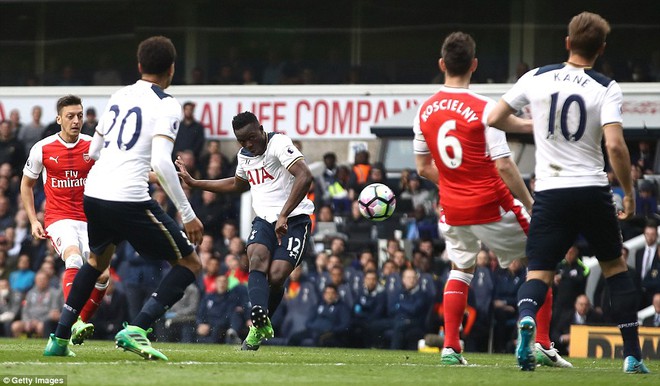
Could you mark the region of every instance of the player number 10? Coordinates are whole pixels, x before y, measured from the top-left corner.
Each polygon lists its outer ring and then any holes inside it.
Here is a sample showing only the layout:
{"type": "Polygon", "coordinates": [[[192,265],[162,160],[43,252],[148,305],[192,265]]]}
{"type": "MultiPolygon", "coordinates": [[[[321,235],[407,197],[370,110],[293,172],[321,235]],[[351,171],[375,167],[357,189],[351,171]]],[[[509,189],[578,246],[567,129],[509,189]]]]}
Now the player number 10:
{"type": "Polygon", "coordinates": [[[584,100],[580,95],[572,94],[566,98],[561,107],[559,118],[559,125],[557,125],[556,120],[557,115],[558,93],[553,93],[551,96],[551,103],[548,124],[548,134],[547,138],[553,139],[556,126],[561,129],[562,136],[569,141],[578,141],[584,134],[586,122],[586,109],[584,100]],[[579,114],[579,121],[577,129],[574,134],[570,132],[568,126],[568,113],[573,103],[576,103],[579,114]]]}

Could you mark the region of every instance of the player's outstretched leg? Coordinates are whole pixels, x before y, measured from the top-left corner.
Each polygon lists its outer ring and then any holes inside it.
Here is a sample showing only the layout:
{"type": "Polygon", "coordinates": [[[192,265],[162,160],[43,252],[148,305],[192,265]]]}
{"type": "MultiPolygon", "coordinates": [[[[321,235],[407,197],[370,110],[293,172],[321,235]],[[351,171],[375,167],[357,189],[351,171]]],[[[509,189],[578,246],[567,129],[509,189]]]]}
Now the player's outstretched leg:
{"type": "Polygon", "coordinates": [[[94,333],[94,325],[90,323],[85,323],[80,316],[79,316],[76,322],[72,325],[71,330],[71,336],[70,340],[71,344],[77,345],[81,345],[85,339],[88,339],[92,337],[94,333]]]}
{"type": "Polygon", "coordinates": [[[43,354],[45,356],[56,356],[75,357],[75,353],[68,348],[69,340],[67,339],[57,338],[54,333],[51,333],[46,347],[43,354]]]}
{"type": "Polygon", "coordinates": [[[254,351],[258,350],[263,340],[271,338],[274,336],[274,331],[271,323],[266,311],[260,306],[256,305],[252,307],[251,316],[253,325],[251,326],[247,337],[243,342],[241,349],[254,351]]]}
{"type": "Polygon", "coordinates": [[[122,348],[125,350],[130,351],[146,359],[158,360],[156,359],[167,361],[169,358],[151,346],[151,343],[147,336],[152,330],[151,328],[145,331],[145,330],[137,326],[128,325],[125,321],[123,325],[124,328],[115,335],[115,340],[117,348],[122,348]]]}
{"type": "Polygon", "coordinates": [[[517,361],[522,371],[535,371],[536,363],[534,352],[534,346],[536,330],[536,324],[533,318],[525,315],[518,323],[518,335],[516,353],[517,361]]]}

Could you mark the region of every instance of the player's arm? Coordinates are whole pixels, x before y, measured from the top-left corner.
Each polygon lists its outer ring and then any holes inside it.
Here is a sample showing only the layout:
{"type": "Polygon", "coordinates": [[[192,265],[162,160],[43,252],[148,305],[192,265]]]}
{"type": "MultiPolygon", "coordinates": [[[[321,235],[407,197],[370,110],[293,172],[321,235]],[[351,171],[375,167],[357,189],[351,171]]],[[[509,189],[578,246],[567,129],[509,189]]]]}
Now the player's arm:
{"type": "Polygon", "coordinates": [[[301,157],[289,164],[287,170],[295,177],[291,192],[280,212],[278,219],[275,226],[275,231],[278,239],[278,243],[281,242],[281,238],[287,233],[287,221],[290,214],[300,203],[306,196],[310,189],[313,179],[312,173],[303,158],[301,157]]]}
{"type": "Polygon", "coordinates": [[[509,157],[503,157],[495,160],[496,167],[501,178],[516,198],[522,202],[528,212],[531,212],[533,203],[533,199],[523,180],[518,168],[513,160],[509,157]]]}
{"type": "Polygon", "coordinates": [[[31,178],[24,174],[21,181],[20,190],[20,194],[23,205],[31,225],[31,233],[34,238],[45,239],[46,237],[46,233],[37,217],[34,200],[34,187],[36,184],[37,180],[31,178]]]}
{"type": "Polygon", "coordinates": [[[610,163],[615,174],[623,190],[624,195],[623,200],[623,212],[619,214],[619,218],[623,220],[631,218],[634,214],[635,208],[635,198],[633,190],[633,183],[631,173],[631,165],[629,151],[624,139],[622,125],[619,123],[611,123],[603,126],[605,144],[610,163]]]}
{"type": "Polygon", "coordinates": [[[177,173],[175,168],[171,161],[171,156],[174,144],[172,138],[162,135],[155,135],[152,141],[152,151],[151,166],[158,178],[159,182],[163,189],[175,205],[181,214],[181,216],[187,236],[193,244],[200,244],[203,233],[203,226],[200,220],[196,216],[178,180],[177,173]]]}
{"type": "Polygon", "coordinates": [[[514,133],[531,133],[533,130],[532,121],[528,119],[523,119],[512,115],[516,111],[509,104],[502,99],[500,99],[488,116],[487,123],[490,126],[495,127],[504,131],[514,133]]]}
{"type": "Polygon", "coordinates": [[[182,180],[185,183],[192,188],[200,189],[217,193],[241,193],[249,190],[249,182],[236,176],[232,177],[229,177],[217,180],[199,180],[195,179],[188,173],[185,164],[178,156],[175,163],[179,170],[178,175],[182,180]]]}
{"type": "Polygon", "coordinates": [[[439,179],[439,172],[430,153],[426,154],[416,154],[415,158],[417,173],[421,176],[437,184],[439,179]]]}
{"type": "Polygon", "coordinates": [[[93,135],[91,143],[90,142],[89,154],[92,159],[97,160],[99,159],[101,150],[104,146],[104,139],[103,135],[101,135],[99,131],[95,131],[94,135],[93,135]]]}

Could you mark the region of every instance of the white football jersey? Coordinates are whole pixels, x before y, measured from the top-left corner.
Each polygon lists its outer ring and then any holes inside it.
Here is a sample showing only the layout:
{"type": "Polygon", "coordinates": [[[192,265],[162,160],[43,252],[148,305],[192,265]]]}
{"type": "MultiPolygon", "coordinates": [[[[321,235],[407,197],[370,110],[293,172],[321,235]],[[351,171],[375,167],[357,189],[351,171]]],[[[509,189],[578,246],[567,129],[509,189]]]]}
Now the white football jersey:
{"type": "Polygon", "coordinates": [[[135,84],[123,88],[112,95],[96,129],[104,138],[105,143],[98,160],[90,171],[85,189],[85,195],[109,201],[119,201],[140,202],[149,200],[148,183],[148,174],[151,169],[152,141],[154,136],[162,135],[175,140],[179,126],[181,106],[175,98],[165,93],[159,86],[139,79],[135,84]]]}
{"type": "Polygon", "coordinates": [[[534,132],[534,137],[536,148],[536,182],[535,189],[539,191],[550,189],[589,186],[604,186],[608,184],[601,145],[604,124],[621,123],[622,91],[616,82],[589,68],[578,68],[565,63],[541,67],[528,72],[502,97],[513,108],[519,110],[530,103],[534,132]]]}
{"type": "MultiPolygon", "coordinates": [[[[294,162],[303,159],[303,155],[293,144],[290,138],[282,134],[268,132],[266,149],[263,155],[255,156],[244,148],[240,149],[237,156],[238,163],[235,176],[249,182],[251,191],[253,208],[257,216],[269,222],[275,222],[291,192],[295,177],[287,170],[294,162]]],[[[311,214],[314,210],[314,205],[311,200],[304,198],[288,217],[292,217],[301,214],[311,214]]]]}

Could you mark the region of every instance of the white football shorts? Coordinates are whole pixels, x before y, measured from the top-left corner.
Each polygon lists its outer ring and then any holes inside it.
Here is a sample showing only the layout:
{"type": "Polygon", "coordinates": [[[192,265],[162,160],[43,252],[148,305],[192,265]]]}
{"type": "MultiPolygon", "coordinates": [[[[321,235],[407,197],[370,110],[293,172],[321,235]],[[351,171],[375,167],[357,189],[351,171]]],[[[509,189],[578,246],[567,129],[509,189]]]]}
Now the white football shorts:
{"type": "Polygon", "coordinates": [[[476,264],[476,257],[481,248],[482,243],[496,254],[501,268],[507,268],[513,260],[525,257],[525,249],[530,218],[524,207],[519,201],[515,200],[515,209],[505,212],[501,210],[502,217],[500,221],[485,224],[454,226],[444,223],[444,217],[442,217],[439,226],[440,231],[445,238],[448,257],[456,266],[462,269],[470,268],[476,264]]]}
{"type": "Polygon", "coordinates": [[[68,219],[62,219],[50,224],[46,229],[49,238],[56,252],[62,257],[63,252],[70,246],[77,246],[82,253],[82,256],[85,261],[88,259],[90,250],[87,229],[87,222],[68,219]]]}

